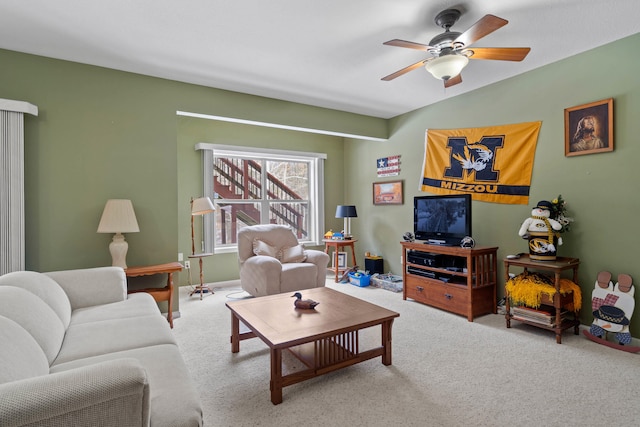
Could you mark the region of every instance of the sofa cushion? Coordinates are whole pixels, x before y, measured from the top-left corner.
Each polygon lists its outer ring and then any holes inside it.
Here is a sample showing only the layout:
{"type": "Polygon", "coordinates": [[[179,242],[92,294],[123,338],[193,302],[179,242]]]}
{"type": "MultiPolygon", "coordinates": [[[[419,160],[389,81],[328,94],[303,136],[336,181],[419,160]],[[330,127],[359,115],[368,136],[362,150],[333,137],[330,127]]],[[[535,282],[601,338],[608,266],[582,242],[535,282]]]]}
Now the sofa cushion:
{"type": "Polygon", "coordinates": [[[141,292],[129,294],[127,300],[108,304],[82,308],[73,311],[71,319],[71,323],[75,325],[97,321],[153,315],[157,315],[160,312],[157,304],[151,295],[141,292]]]}
{"type": "Polygon", "coordinates": [[[0,277],[0,285],[9,285],[19,287],[27,290],[35,294],[52,308],[61,320],[65,328],[69,325],[71,314],[71,307],[69,299],[64,291],[56,281],[44,274],[31,271],[18,271],[6,274],[0,277]]]}
{"type": "Polygon", "coordinates": [[[30,333],[45,353],[49,364],[55,359],[61,347],[65,333],[64,325],[53,309],[37,296],[30,292],[24,289],[12,286],[0,286],[0,315],[1,315],[13,320],[30,333]]]}
{"type": "Polygon", "coordinates": [[[0,317],[0,384],[18,380],[47,374],[49,371],[49,364],[46,355],[30,333],[14,321],[1,315],[0,317]]]}
{"type": "Polygon", "coordinates": [[[56,365],[78,359],[114,352],[153,345],[166,344],[175,344],[176,342],[165,318],[157,313],[153,315],[119,319],[114,319],[77,324],[72,322],[66,333],[65,340],[54,363],[56,365]]]}
{"type": "Polygon", "coordinates": [[[281,253],[281,263],[300,263],[305,261],[307,257],[306,251],[304,250],[304,246],[300,244],[292,247],[282,248],[281,253]]]}
{"type": "Polygon", "coordinates": [[[268,243],[258,239],[254,239],[253,244],[253,251],[255,255],[265,256],[269,256],[280,260],[281,255],[281,251],[277,247],[273,246],[268,243]]]}
{"type": "Polygon", "coordinates": [[[309,281],[309,277],[314,277],[318,274],[316,265],[309,263],[290,263],[286,264],[282,264],[282,269],[280,283],[280,292],[287,292],[311,288],[316,286],[315,281],[309,281]]]}
{"type": "Polygon", "coordinates": [[[267,243],[274,248],[291,247],[299,244],[298,240],[290,227],[276,224],[263,224],[240,228],[237,233],[238,247],[238,261],[242,264],[249,258],[254,256],[253,243],[255,239],[261,240],[267,243]]]}
{"type": "Polygon", "coordinates": [[[51,368],[51,372],[60,372],[101,362],[123,358],[134,358],[140,361],[146,370],[149,383],[151,415],[151,425],[155,427],[166,427],[202,425],[202,409],[199,396],[191,380],[186,366],[177,346],[172,344],[164,344],[100,355],[57,365],[51,368]]]}

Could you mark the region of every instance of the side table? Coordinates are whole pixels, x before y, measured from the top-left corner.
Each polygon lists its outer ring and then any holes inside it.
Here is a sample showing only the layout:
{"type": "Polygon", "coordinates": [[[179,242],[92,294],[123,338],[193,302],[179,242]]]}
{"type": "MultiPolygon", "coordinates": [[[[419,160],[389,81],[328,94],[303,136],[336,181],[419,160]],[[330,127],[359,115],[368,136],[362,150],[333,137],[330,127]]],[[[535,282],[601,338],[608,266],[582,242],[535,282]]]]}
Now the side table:
{"type": "Polygon", "coordinates": [[[173,299],[173,273],[181,271],[184,267],[178,262],[173,262],[169,263],[146,266],[128,267],[125,271],[126,277],[134,277],[161,274],[167,274],[167,285],[162,288],[150,288],[131,290],[126,291],[129,293],[145,292],[150,294],[156,302],[163,301],[168,301],[168,308],[167,319],[172,329],[173,327],[173,309],[172,305],[173,299]]]}
{"type": "Polygon", "coordinates": [[[329,254],[329,249],[333,248],[334,251],[333,256],[333,266],[328,269],[335,272],[335,282],[338,283],[338,276],[341,271],[338,262],[338,253],[342,248],[346,247],[350,247],[352,255],[352,266],[356,266],[357,264],[355,253],[354,245],[357,239],[344,240],[340,240],[324,239],[325,247],[325,253],[329,254]]]}
{"type": "MultiPolygon", "coordinates": [[[[509,279],[509,269],[513,266],[522,268],[525,273],[531,270],[535,270],[548,271],[554,273],[554,286],[556,291],[551,301],[544,294],[542,297],[542,304],[553,306],[555,313],[555,319],[552,325],[545,325],[520,319],[518,321],[555,332],[557,344],[561,344],[561,336],[563,331],[573,327],[575,336],[579,334],[579,314],[576,309],[573,313],[573,319],[569,319],[563,320],[561,314],[563,307],[573,301],[573,294],[561,295],[560,290],[560,284],[561,272],[571,270],[572,274],[572,281],[577,284],[578,276],[578,269],[580,262],[579,258],[559,257],[552,261],[541,261],[531,260],[528,255],[524,255],[519,258],[515,259],[504,258],[504,264],[505,284],[509,279]]],[[[510,298],[508,293],[505,288],[505,317],[507,329],[511,327],[511,321],[513,317],[510,307],[510,298]]]]}

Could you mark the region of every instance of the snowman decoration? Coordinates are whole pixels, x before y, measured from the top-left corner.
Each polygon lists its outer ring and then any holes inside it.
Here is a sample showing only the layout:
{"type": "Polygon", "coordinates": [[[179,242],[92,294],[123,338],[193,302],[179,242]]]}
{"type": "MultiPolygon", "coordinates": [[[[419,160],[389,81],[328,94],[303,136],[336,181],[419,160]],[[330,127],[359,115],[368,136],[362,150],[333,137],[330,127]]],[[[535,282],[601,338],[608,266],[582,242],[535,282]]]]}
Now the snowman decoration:
{"type": "Polygon", "coordinates": [[[522,237],[529,240],[529,246],[530,258],[536,260],[555,260],[556,256],[556,248],[554,241],[555,239],[560,246],[563,240],[559,236],[558,231],[562,229],[562,224],[554,219],[550,218],[551,214],[552,206],[551,202],[542,200],[533,209],[530,217],[523,222],[519,230],[518,234],[522,237]]]}

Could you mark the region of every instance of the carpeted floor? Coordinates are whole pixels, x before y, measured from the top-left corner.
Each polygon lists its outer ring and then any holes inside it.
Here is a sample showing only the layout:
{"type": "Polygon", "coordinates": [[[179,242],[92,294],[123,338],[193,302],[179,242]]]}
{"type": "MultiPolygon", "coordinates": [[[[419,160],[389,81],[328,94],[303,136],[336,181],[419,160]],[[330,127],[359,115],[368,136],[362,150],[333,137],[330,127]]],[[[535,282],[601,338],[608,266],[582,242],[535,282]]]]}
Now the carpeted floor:
{"type": "MultiPolygon", "coordinates": [[[[384,366],[378,358],[285,388],[281,405],[270,403],[269,380],[269,350],[259,339],[242,341],[239,354],[230,352],[230,313],[224,304],[228,299],[243,296],[239,288],[222,288],[200,301],[196,296],[188,297],[188,288],[180,289],[180,318],[174,320],[174,333],[200,392],[207,426],[297,426],[301,425],[396,426],[612,426],[640,426],[640,354],[631,354],[601,346],[565,330],[562,345],[556,344],[553,333],[514,322],[511,329],[506,329],[503,315],[486,315],[469,322],[465,318],[414,302],[402,300],[402,294],[371,287],[361,288],[328,280],[327,286],[401,313],[393,324],[393,366],[384,366]]],[[[377,334],[365,334],[365,339],[379,339],[377,334]]],[[[287,364],[298,363],[292,357],[287,364]]]]}

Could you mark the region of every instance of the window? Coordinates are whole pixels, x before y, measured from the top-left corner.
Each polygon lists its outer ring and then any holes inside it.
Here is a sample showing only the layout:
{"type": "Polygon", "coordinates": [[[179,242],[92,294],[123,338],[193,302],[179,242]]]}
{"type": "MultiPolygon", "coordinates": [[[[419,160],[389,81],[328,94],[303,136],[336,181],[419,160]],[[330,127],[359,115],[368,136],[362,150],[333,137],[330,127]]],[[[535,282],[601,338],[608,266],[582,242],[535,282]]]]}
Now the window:
{"type": "Polygon", "coordinates": [[[323,160],[327,157],[324,154],[217,145],[201,143],[196,145],[196,149],[203,150],[204,170],[204,193],[213,199],[217,209],[215,213],[207,217],[204,228],[205,252],[229,252],[237,249],[236,237],[238,229],[257,224],[280,224],[290,226],[301,243],[321,244],[324,221],[323,160]]]}

